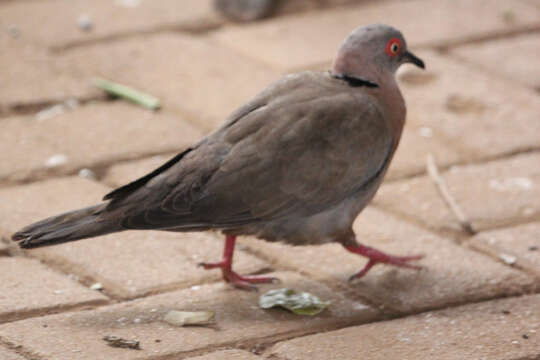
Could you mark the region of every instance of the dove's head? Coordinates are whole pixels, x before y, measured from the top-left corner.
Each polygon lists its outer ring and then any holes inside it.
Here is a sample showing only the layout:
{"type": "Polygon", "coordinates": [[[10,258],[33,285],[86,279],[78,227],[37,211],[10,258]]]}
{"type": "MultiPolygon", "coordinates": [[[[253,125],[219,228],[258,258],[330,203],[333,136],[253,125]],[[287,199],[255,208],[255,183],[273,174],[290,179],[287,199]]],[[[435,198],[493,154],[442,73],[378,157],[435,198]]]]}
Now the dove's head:
{"type": "Polygon", "coordinates": [[[406,63],[411,63],[416,65],[421,68],[425,68],[424,62],[412,53],[407,50],[407,44],[401,32],[394,28],[386,25],[377,24],[356,28],[348,37],[347,37],[341,47],[333,64],[332,72],[335,74],[353,76],[370,80],[370,75],[377,77],[381,75],[394,74],[401,64],[406,63]]]}

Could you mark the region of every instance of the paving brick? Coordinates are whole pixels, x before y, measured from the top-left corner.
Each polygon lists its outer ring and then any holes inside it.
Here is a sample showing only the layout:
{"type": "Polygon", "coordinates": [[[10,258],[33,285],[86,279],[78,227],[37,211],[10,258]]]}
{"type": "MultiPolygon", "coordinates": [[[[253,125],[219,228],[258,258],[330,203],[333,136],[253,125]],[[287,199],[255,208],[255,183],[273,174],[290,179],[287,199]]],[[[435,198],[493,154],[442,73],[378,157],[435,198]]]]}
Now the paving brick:
{"type": "Polygon", "coordinates": [[[453,162],[456,158],[461,162],[476,160],[537,148],[540,143],[540,124],[537,120],[540,113],[540,98],[530,90],[490,76],[485,73],[433,53],[420,51],[419,55],[427,62],[428,71],[422,75],[418,70],[405,66],[400,74],[401,88],[407,104],[408,110],[406,127],[425,138],[417,147],[423,146],[426,154],[416,153],[402,147],[396,157],[402,156],[407,159],[408,172],[414,173],[425,168],[427,151],[440,156],[437,161],[443,165],[453,162]],[[448,153],[453,150],[454,156],[448,153]]]}
{"type": "Polygon", "coordinates": [[[177,153],[171,153],[167,155],[158,155],[147,158],[119,163],[112,166],[108,169],[102,179],[103,182],[111,186],[120,186],[140,177],[154,170],[173,157],[177,153]]]}
{"type": "MultiPolygon", "coordinates": [[[[26,251],[29,255],[37,257],[81,278],[86,283],[101,282],[106,293],[121,297],[132,297],[179,287],[184,287],[222,279],[219,271],[207,271],[195,265],[200,262],[217,260],[221,258],[223,244],[221,239],[207,233],[170,233],[150,231],[129,231],[105,236],[97,238],[26,251]]],[[[28,185],[1,189],[0,194],[0,229],[5,235],[9,235],[23,226],[46,217],[96,203],[110,189],[90,181],[78,178],[62,178],[28,185]]],[[[239,250],[235,254],[235,269],[241,273],[253,273],[268,267],[265,263],[239,250]]]]}
{"type": "Polygon", "coordinates": [[[24,360],[25,358],[11,351],[6,349],[0,348],[0,358],[4,359],[5,360],[24,360]]]}
{"type": "Polygon", "coordinates": [[[212,0],[187,0],[180,2],[173,0],[131,2],[127,1],[91,0],[68,1],[62,0],[49,0],[26,3],[22,2],[11,2],[3,4],[0,8],[0,18],[9,19],[9,25],[16,26],[20,32],[20,38],[45,46],[57,48],[69,45],[98,39],[111,38],[126,34],[151,32],[164,29],[201,28],[218,24],[217,16],[212,9],[212,0]],[[91,31],[84,31],[79,28],[78,22],[81,15],[89,18],[93,25],[91,31]],[[122,3],[137,3],[137,6],[122,6],[122,3]],[[28,17],[31,12],[34,16],[28,17]]]}
{"type": "Polygon", "coordinates": [[[223,347],[252,346],[262,341],[272,341],[351,324],[357,324],[372,320],[376,314],[372,309],[361,304],[355,304],[322,285],[290,273],[278,273],[284,284],[264,286],[265,290],[274,287],[290,287],[314,293],[322,298],[332,300],[332,305],[321,314],[311,317],[294,315],[280,309],[261,310],[258,306],[258,293],[235,290],[218,283],[150,297],[89,311],[61,314],[9,323],[0,326],[0,337],[6,342],[21,345],[25,351],[50,359],[95,359],[100,358],[121,360],[126,359],[161,358],[176,356],[187,356],[191,352],[223,347]],[[172,309],[187,311],[213,310],[216,315],[216,325],[211,327],[174,327],[163,322],[164,315],[172,309]],[[139,339],[142,350],[134,351],[109,347],[100,339],[105,335],[113,335],[128,339],[139,339]]]}
{"type": "Polygon", "coordinates": [[[267,85],[278,78],[278,74],[263,65],[242,56],[233,51],[213,42],[209,38],[194,37],[178,34],[160,34],[121,41],[85,47],[73,50],[66,55],[66,60],[79,67],[81,72],[93,76],[98,75],[142,89],[162,99],[164,108],[178,110],[189,113],[198,124],[208,130],[213,129],[224,121],[228,114],[260,91],[267,85]]]}
{"type": "Polygon", "coordinates": [[[349,32],[358,26],[373,23],[385,23],[390,24],[402,30],[411,46],[440,46],[474,38],[503,33],[540,25],[537,9],[524,1],[514,1],[511,6],[505,0],[484,0],[480,1],[454,0],[440,0],[432,1],[428,4],[422,0],[415,1],[385,2],[374,2],[357,6],[290,17],[285,17],[266,23],[240,27],[229,27],[216,33],[216,38],[235,49],[281,69],[299,69],[331,61],[338,47],[349,32]],[[509,12],[513,14],[511,22],[504,16],[509,12]]]}
{"type": "MultiPolygon", "coordinates": [[[[412,124],[406,124],[404,128],[398,149],[387,173],[386,179],[395,179],[420,174],[425,172],[425,167],[427,154],[431,153],[438,159],[438,163],[442,166],[446,166],[457,162],[463,158],[458,150],[453,149],[450,145],[446,144],[444,139],[437,135],[433,136],[433,131],[425,127],[412,124]]],[[[408,118],[410,119],[416,116],[414,111],[408,111],[408,118]]],[[[415,110],[418,108],[414,108],[410,110],[415,110]]]]}
{"type": "Polygon", "coordinates": [[[378,304],[391,313],[407,313],[421,311],[511,294],[518,294],[535,288],[535,279],[499,263],[486,256],[453,244],[450,240],[438,237],[373,208],[367,208],[359,217],[353,226],[359,241],[391,254],[402,255],[426,254],[425,258],[418,263],[426,268],[420,272],[383,265],[375,266],[365,277],[350,284],[347,280],[349,276],[361,270],[366,263],[365,258],[348,252],[337,244],[291,247],[286,245],[266,243],[249,238],[241,240],[245,245],[275,266],[300,271],[333,287],[344,291],[353,298],[369,299],[373,304],[378,304]]]}
{"type": "Polygon", "coordinates": [[[540,231],[540,223],[536,223],[526,224],[509,228],[484,232],[476,236],[470,240],[469,244],[473,247],[481,250],[485,250],[501,260],[508,262],[515,266],[530,272],[540,278],[540,241],[539,237],[540,231]]]}
{"type": "Polygon", "coordinates": [[[283,360],[354,359],[437,359],[444,360],[479,359],[502,360],[537,359],[540,355],[540,295],[486,302],[435,312],[431,312],[392,321],[379,322],[291,340],[277,344],[266,353],[266,358],[283,360]]]}
{"type": "Polygon", "coordinates": [[[0,280],[3,290],[0,296],[0,321],[3,322],[48,312],[71,308],[77,305],[100,304],[107,302],[107,298],[98,292],[87,289],[66,276],[57,273],[49,269],[35,260],[23,258],[1,257],[0,262],[0,280]]]}
{"type": "Polygon", "coordinates": [[[99,93],[91,84],[74,71],[71,67],[60,59],[49,54],[44,50],[26,42],[19,38],[12,38],[4,31],[0,31],[0,69],[0,82],[2,86],[0,90],[0,115],[28,106],[39,106],[50,103],[61,102],[70,98],[80,98],[84,99],[98,97],[99,93]]]}
{"type": "MultiPolygon", "coordinates": [[[[442,174],[452,195],[471,222],[474,229],[481,230],[508,225],[517,222],[540,218],[540,204],[537,200],[540,196],[540,170],[537,166],[540,162],[540,153],[531,153],[477,165],[457,166],[442,174]]],[[[426,176],[416,178],[383,185],[374,200],[375,205],[414,219],[434,229],[441,231],[459,231],[460,227],[455,217],[448,209],[432,180],[426,176]]]]}
{"type": "Polygon", "coordinates": [[[22,179],[47,173],[65,174],[83,168],[112,162],[119,159],[134,158],[166,151],[179,151],[201,138],[201,132],[184,121],[181,116],[164,113],[154,113],[126,103],[116,102],[84,106],[49,119],[41,120],[31,116],[4,118],[0,123],[0,141],[8,151],[4,152],[0,167],[0,179],[22,179]],[[51,157],[61,155],[66,156],[66,163],[50,166],[51,157]]]}
{"type": "Polygon", "coordinates": [[[484,68],[493,74],[515,80],[534,88],[540,89],[540,61],[537,55],[540,51],[540,35],[537,33],[530,34],[476,44],[466,45],[452,50],[452,52],[460,57],[478,65],[479,67],[484,68]]]}
{"type": "Polygon", "coordinates": [[[201,356],[194,357],[188,359],[193,360],[256,360],[261,358],[248,352],[239,350],[225,350],[221,351],[215,352],[201,356]]]}

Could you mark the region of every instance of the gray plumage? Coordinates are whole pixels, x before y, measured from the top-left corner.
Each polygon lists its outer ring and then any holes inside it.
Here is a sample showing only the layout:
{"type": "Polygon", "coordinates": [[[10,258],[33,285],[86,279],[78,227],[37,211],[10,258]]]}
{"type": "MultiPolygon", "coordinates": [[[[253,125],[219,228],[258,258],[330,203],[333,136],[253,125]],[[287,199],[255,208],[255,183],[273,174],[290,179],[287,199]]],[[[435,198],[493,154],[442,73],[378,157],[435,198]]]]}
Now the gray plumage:
{"type": "Polygon", "coordinates": [[[343,44],[330,72],[306,72],[285,76],[229,116],[224,125],[150,174],[108,194],[103,204],[53,217],[31,225],[13,235],[14,240],[21,240],[20,246],[27,248],[69,241],[131,229],[155,229],[169,231],[183,231],[220,230],[229,235],[253,235],[271,241],[278,240],[293,244],[315,244],[337,241],[345,245],[356,243],[351,223],[373,197],[387,170],[400,139],[405,117],[405,105],[394,78],[395,71],[403,62],[412,62],[422,67],[424,63],[406,50],[405,41],[400,32],[383,24],[356,29],[343,44]],[[402,48],[394,57],[388,51],[388,45],[397,38],[402,48]]]}

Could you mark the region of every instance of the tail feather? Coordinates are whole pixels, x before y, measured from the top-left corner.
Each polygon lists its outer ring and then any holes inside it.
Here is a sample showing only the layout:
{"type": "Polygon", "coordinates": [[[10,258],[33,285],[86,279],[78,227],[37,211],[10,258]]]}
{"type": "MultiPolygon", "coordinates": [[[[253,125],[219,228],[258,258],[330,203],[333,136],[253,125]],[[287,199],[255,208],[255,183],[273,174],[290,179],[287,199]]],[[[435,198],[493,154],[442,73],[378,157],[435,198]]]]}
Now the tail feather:
{"type": "Polygon", "coordinates": [[[122,230],[117,222],[99,216],[105,208],[107,204],[100,204],[89,207],[65,213],[45,219],[30,225],[24,228],[12,235],[13,241],[20,241],[19,245],[23,248],[31,248],[52,245],[102,235],[122,230]]]}

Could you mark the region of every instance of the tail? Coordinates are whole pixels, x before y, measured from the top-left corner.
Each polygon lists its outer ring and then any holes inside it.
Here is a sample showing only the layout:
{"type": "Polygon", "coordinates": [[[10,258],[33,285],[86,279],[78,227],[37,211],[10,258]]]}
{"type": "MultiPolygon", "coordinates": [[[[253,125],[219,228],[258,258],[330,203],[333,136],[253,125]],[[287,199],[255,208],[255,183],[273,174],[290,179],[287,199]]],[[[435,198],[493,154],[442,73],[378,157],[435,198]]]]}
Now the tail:
{"type": "Polygon", "coordinates": [[[102,235],[122,230],[119,223],[100,216],[105,208],[107,203],[97,205],[65,213],[51,217],[27,226],[11,236],[14,241],[22,241],[18,244],[23,248],[31,248],[52,245],[102,235]]]}

